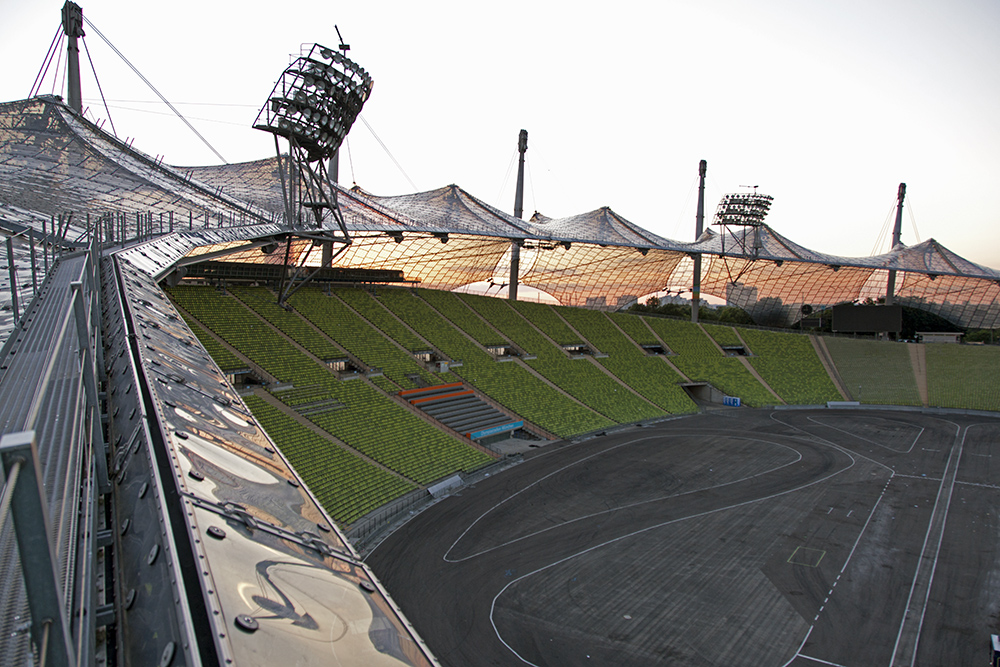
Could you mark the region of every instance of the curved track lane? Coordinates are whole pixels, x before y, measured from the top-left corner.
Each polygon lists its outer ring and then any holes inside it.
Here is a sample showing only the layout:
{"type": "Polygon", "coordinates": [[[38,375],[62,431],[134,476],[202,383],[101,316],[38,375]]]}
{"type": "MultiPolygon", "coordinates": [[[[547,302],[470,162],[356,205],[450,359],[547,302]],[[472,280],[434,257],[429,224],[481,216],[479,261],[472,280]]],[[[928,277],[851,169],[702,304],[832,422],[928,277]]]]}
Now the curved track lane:
{"type": "MultiPolygon", "coordinates": [[[[719,429],[672,429],[662,434],[652,432],[621,434],[549,452],[433,506],[388,538],[371,553],[368,560],[443,664],[459,666],[554,663],[551,652],[543,658],[522,643],[509,627],[498,630],[493,615],[508,588],[552,567],[577,559],[602,559],[602,549],[626,539],[640,539],[663,527],[774,498],[829,479],[855,465],[853,456],[827,443],[769,433],[755,434],[719,429]],[[657,445],[666,439],[713,438],[718,445],[701,464],[713,472],[711,453],[719,454],[714,463],[724,468],[726,446],[756,447],[772,461],[766,467],[744,471],[726,468],[721,478],[708,475],[703,485],[660,494],[640,493],[642,497],[594,511],[592,506],[573,508],[569,502],[553,503],[559,511],[550,514],[550,503],[541,500],[564,499],[587,493],[595,478],[577,474],[586,466],[598,467],[634,451],[641,451],[647,471],[669,478],[672,461],[658,453],[657,445]]],[[[617,484],[626,496],[634,481],[630,474],[618,480],[600,480],[611,491],[617,484]]],[[[614,657],[594,655],[596,665],[614,657]]]]}

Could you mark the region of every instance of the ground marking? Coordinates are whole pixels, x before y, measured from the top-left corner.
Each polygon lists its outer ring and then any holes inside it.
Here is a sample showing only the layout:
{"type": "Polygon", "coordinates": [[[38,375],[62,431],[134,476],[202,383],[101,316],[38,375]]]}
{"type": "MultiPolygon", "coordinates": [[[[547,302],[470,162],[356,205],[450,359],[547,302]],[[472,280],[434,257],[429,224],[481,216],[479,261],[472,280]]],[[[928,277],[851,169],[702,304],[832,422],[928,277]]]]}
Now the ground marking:
{"type": "MultiPolygon", "coordinates": [[[[915,663],[918,647],[940,551],[954,488],[964,449],[965,440],[971,428],[992,424],[980,423],[966,426],[960,440],[955,444],[958,444],[958,453],[953,470],[950,475],[951,481],[948,486],[948,492],[945,506],[941,516],[941,522],[940,531],[934,551],[934,558],[927,584],[927,589],[921,607],[919,620],[914,639],[909,665],[912,667],[915,663]]],[[[942,480],[942,487],[935,505],[927,536],[929,538],[934,517],[937,513],[937,507],[944,485],[942,480]]],[[[906,610],[897,640],[898,645],[906,623],[909,604],[908,600],[906,610]]],[[[956,449],[953,445],[946,468],[945,479],[949,476],[947,472],[956,449]]],[[[924,562],[924,554],[922,550],[917,570],[919,572],[924,562]]],[[[954,425],[957,429],[956,440],[961,429],[959,425],[946,420],[940,420],[954,425]]],[[[893,662],[896,658],[896,653],[894,649],[893,662]]],[[[914,588],[916,584],[916,573],[914,579],[914,588]]],[[[913,593],[913,588],[911,588],[911,598],[913,593]]]]}
{"type": "MultiPolygon", "coordinates": [[[[812,417],[807,417],[808,420],[819,425],[836,430],[858,439],[883,448],[896,453],[910,453],[917,441],[924,431],[925,427],[920,427],[919,431],[908,449],[904,450],[898,450],[868,439],[840,428],[827,424],[812,417]]],[[[884,418],[879,418],[885,421],[899,423],[909,426],[913,425],[906,422],[884,418]]]]}
{"type": "Polygon", "coordinates": [[[984,488],[996,489],[1000,489],[1000,485],[998,485],[960,481],[956,480],[955,484],[960,485],[972,486],[984,488]]]}
{"type": "Polygon", "coordinates": [[[834,667],[843,667],[845,666],[835,663],[816,658],[802,654],[800,654],[796,657],[799,657],[822,664],[827,665],[834,667]]]}
{"type": "Polygon", "coordinates": [[[815,549],[805,547],[797,546],[789,557],[786,562],[793,564],[801,565],[809,567],[817,567],[827,553],[825,550],[815,549]],[[796,559],[796,555],[802,552],[802,560],[796,559]],[[818,557],[805,552],[819,553],[818,557]]]}
{"type": "MultiPolygon", "coordinates": [[[[889,470],[890,475],[883,487],[882,491],[873,506],[865,523],[862,527],[837,577],[838,581],[847,568],[883,497],[895,473],[892,469],[861,454],[856,455],[889,470]]],[[[819,613],[813,618],[813,623],[808,629],[797,651],[782,667],[787,667],[798,657],[816,661],[824,664],[835,665],[835,663],[831,663],[805,655],[801,653],[812,632],[819,617],[819,613]]],[[[775,418],[774,413],[771,413],[770,418],[783,425],[810,435],[808,431],[775,418]]],[[[845,452],[849,456],[848,450],[819,436],[815,436],[835,448],[845,452]]]]}
{"type": "MultiPolygon", "coordinates": [[[[459,563],[538,535],[578,522],[648,504],[736,484],[751,479],[764,476],[801,461],[802,455],[791,446],[772,441],[738,435],[728,435],[727,437],[754,442],[759,442],[789,449],[798,456],[795,460],[749,476],[719,484],[633,503],[575,518],[523,536],[458,559],[452,559],[447,556],[473,527],[500,506],[553,476],[597,456],[627,445],[654,439],[661,439],[663,436],[651,436],[628,441],[593,454],[555,470],[495,504],[474,520],[455,540],[442,557],[445,562],[459,563]]],[[[704,435],[695,433],[685,434],[682,431],[681,435],[704,435]]]]}
{"type": "Polygon", "coordinates": [[[666,521],[660,524],[650,526],[587,548],[536,569],[509,582],[496,594],[491,604],[489,617],[498,640],[522,662],[533,667],[539,667],[523,657],[509,644],[502,637],[496,625],[494,614],[497,601],[508,588],[522,580],[590,552],[631,537],[675,523],[720,512],[786,495],[825,481],[834,477],[853,467],[857,463],[850,453],[840,450],[851,459],[851,464],[824,477],[807,483],[800,486],[763,497],[745,501],[736,504],[666,521]]]}

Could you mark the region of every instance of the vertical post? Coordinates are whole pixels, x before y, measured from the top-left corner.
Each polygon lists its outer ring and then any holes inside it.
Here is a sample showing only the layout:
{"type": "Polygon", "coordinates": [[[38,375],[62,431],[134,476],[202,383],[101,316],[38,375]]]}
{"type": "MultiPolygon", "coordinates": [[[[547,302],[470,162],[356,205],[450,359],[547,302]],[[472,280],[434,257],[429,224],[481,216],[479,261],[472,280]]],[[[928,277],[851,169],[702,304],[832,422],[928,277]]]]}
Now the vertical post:
{"type": "MultiPolygon", "coordinates": [[[[339,147],[328,161],[328,166],[327,170],[332,202],[333,206],[339,208],[337,185],[339,181],[339,147]]],[[[324,241],[322,247],[321,266],[328,268],[332,266],[333,251],[333,245],[332,241],[324,241]]]]}
{"type": "Polygon", "coordinates": [[[35,229],[29,227],[29,235],[30,256],[32,276],[33,294],[38,295],[37,266],[34,230],[35,229]]]}
{"type": "Polygon", "coordinates": [[[44,270],[47,277],[49,270],[48,246],[49,244],[48,233],[46,230],[46,222],[43,218],[42,223],[43,245],[42,247],[44,270]]]}
{"type": "Polygon", "coordinates": [[[93,414],[91,434],[101,493],[107,493],[111,491],[107,470],[107,462],[105,454],[105,445],[100,417],[100,405],[97,390],[96,367],[92,346],[98,342],[90,340],[90,327],[88,323],[82,282],[76,281],[70,284],[73,295],[73,307],[76,322],[84,384],[87,399],[88,413],[93,414]]]}
{"type": "Polygon", "coordinates": [[[15,473],[10,506],[31,618],[31,637],[38,653],[47,655],[49,665],[68,666],[76,663],[69,629],[65,622],[65,605],[49,538],[51,531],[47,508],[43,495],[35,431],[5,434],[0,439],[0,456],[5,474],[15,473]]]}
{"type": "Polygon", "coordinates": [[[173,234],[174,228],[174,212],[171,210],[169,213],[169,232],[173,234]]]}
{"type": "Polygon", "coordinates": [[[68,105],[78,113],[82,114],[82,97],[80,79],[78,38],[85,35],[82,26],[83,22],[81,6],[67,0],[62,9],[62,27],[67,38],[67,69],[68,105]]]}
{"type": "MultiPolygon", "coordinates": [[[[91,255],[90,260],[92,268],[91,283],[92,304],[91,309],[91,321],[99,317],[102,311],[101,274],[100,266],[103,246],[98,243],[94,243],[91,248],[91,255]]],[[[98,325],[93,327],[95,339],[94,348],[96,355],[96,368],[99,379],[102,383],[106,381],[105,358],[104,360],[102,327],[98,325]]]]}
{"type": "MultiPolygon", "coordinates": [[[[897,192],[897,209],[892,238],[892,250],[901,243],[901,232],[903,205],[905,196],[906,187],[905,183],[900,183],[897,192]]],[[[895,300],[895,293],[896,271],[891,269],[888,273],[886,296],[885,305],[893,305],[895,300]]]]}
{"type": "MultiPolygon", "coordinates": [[[[701,253],[696,253],[694,257],[691,317],[691,322],[698,323],[699,314],[701,277],[701,253]]],[[[703,232],[704,212],[704,200],[705,178],[707,171],[707,160],[701,160],[699,164],[699,188],[696,218],[696,241],[700,238],[703,232]]]]}
{"type": "MultiPolygon", "coordinates": [[[[519,157],[517,183],[516,187],[514,209],[514,216],[519,219],[523,219],[524,165],[528,134],[525,129],[520,129],[518,144],[519,157]]],[[[511,241],[511,257],[508,299],[516,302],[518,290],[520,267],[520,241],[516,239],[511,241]]]]}
{"type": "Polygon", "coordinates": [[[7,237],[6,242],[8,261],[9,278],[10,282],[12,299],[12,304],[15,326],[20,318],[16,269],[14,260],[13,245],[13,241],[12,237],[7,237]]]}

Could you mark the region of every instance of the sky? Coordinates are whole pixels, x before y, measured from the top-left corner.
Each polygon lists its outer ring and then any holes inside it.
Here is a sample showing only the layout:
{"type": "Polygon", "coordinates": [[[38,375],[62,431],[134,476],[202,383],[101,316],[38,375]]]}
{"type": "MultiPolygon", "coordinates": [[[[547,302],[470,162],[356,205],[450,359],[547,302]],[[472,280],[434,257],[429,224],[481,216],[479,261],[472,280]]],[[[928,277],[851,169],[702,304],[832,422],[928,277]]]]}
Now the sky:
{"type": "MultiPolygon", "coordinates": [[[[1000,184],[1000,3],[995,0],[665,0],[660,2],[512,1],[502,3],[306,0],[226,2],[178,0],[165,4],[102,0],[79,0],[86,17],[184,115],[228,162],[240,162],[274,155],[273,136],[251,127],[281,72],[304,44],[338,45],[336,25],[351,48],[349,56],[373,75],[374,88],[341,153],[340,180],[379,195],[403,194],[457,184],[488,203],[513,212],[518,132],[529,130],[524,210],[559,218],[606,207],[657,235],[683,241],[694,239],[698,161],[707,159],[706,226],[721,195],[754,186],[775,198],[767,223],[797,243],[818,251],[854,257],[887,251],[899,182],[908,183],[901,241],[908,246],[932,238],[972,261],[1000,270],[1000,206],[993,200],[1000,184]]],[[[89,27],[85,41],[118,134],[148,154],[179,166],[219,164],[221,160],[179,120],[89,27]]],[[[0,101],[27,98],[59,24],[61,1],[0,0],[0,101]]],[[[84,107],[92,121],[107,118],[86,54],[82,53],[84,107]]],[[[41,92],[64,91],[53,63],[41,92]]]]}

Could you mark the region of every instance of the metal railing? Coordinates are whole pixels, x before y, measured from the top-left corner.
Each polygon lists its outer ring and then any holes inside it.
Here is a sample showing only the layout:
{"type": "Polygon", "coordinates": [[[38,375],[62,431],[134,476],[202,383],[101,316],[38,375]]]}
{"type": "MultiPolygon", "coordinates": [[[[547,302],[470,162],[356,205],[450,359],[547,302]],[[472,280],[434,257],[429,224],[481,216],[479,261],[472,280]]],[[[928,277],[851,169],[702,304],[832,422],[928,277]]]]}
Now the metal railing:
{"type": "MultiPolygon", "coordinates": [[[[7,517],[11,518],[30,619],[30,638],[38,665],[64,667],[95,664],[96,617],[107,619],[107,610],[97,610],[94,594],[98,493],[110,493],[98,381],[103,367],[99,313],[99,247],[95,239],[85,254],[76,280],[70,282],[68,297],[46,324],[36,320],[28,328],[23,320],[18,328],[30,336],[46,336],[44,363],[35,377],[9,377],[5,380],[25,384],[32,392],[23,416],[8,424],[17,430],[0,435],[0,461],[6,479],[0,498],[0,537],[10,541],[7,517]],[[67,396],[72,415],[57,413],[71,427],[60,431],[40,419],[48,413],[50,401],[67,396]],[[59,493],[78,502],[52,502],[59,493]],[[54,456],[43,456],[45,467],[40,461],[39,444],[54,456]],[[71,320],[75,322],[76,337],[69,333],[71,320]],[[55,484],[45,476],[60,475],[55,484]],[[45,443],[46,431],[53,440],[45,443]]],[[[5,595],[18,595],[17,587],[7,582],[5,595]]],[[[46,279],[54,280],[55,270],[46,279]]]]}

